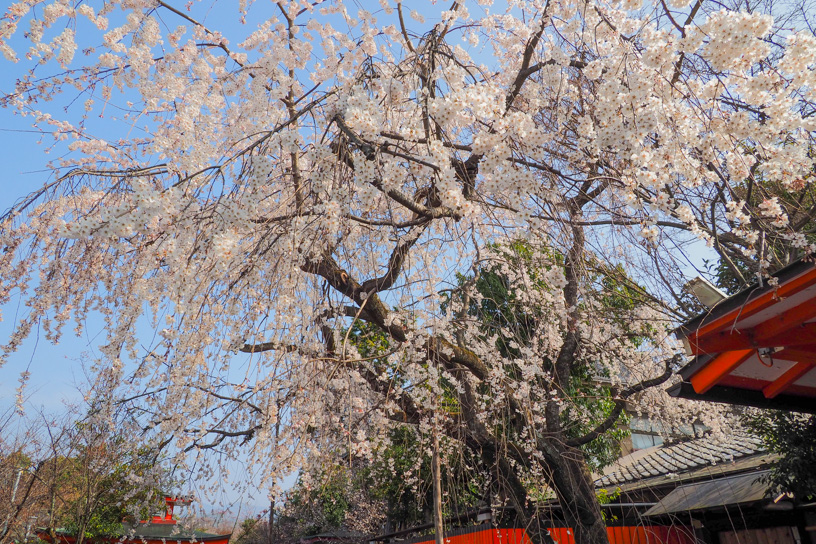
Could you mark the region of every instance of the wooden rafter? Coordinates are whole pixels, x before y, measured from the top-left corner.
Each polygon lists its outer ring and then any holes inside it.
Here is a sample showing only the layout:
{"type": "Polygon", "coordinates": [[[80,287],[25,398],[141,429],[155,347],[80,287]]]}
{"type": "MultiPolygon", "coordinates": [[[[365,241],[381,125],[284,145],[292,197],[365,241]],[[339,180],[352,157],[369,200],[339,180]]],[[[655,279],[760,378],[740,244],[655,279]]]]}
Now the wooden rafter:
{"type": "MultiPolygon", "coordinates": [[[[762,389],[763,393],[766,398],[771,399],[788,389],[792,385],[800,378],[809,372],[814,366],[814,362],[798,362],[781,376],[762,389]]],[[[815,357],[812,352],[810,357],[815,357]]]]}
{"type": "Polygon", "coordinates": [[[691,378],[691,383],[697,393],[704,393],[719,382],[723,377],[738,367],[755,353],[753,349],[722,352],[691,378]]]}

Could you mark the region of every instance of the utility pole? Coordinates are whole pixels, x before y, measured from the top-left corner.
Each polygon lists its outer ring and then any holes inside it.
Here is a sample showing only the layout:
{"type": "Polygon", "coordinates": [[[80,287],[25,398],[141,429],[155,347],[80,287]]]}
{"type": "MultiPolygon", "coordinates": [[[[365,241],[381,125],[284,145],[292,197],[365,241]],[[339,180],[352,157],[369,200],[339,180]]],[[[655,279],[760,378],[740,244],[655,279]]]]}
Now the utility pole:
{"type": "Polygon", "coordinates": [[[23,470],[24,469],[20,467],[16,467],[16,476],[12,491],[10,505],[11,507],[8,514],[7,514],[2,533],[4,536],[8,531],[8,527],[11,520],[12,515],[12,511],[15,505],[16,495],[21,477],[23,470]]]}
{"type": "Polygon", "coordinates": [[[437,423],[438,419],[437,410],[434,410],[433,418],[432,455],[433,489],[435,540],[435,544],[443,544],[444,540],[443,527],[442,496],[441,487],[441,462],[439,452],[439,440],[437,423]]]}
{"type": "Polygon", "coordinates": [[[268,544],[272,544],[273,532],[274,514],[275,500],[274,496],[270,498],[270,503],[268,519],[268,544]]]}
{"type": "MultiPolygon", "coordinates": [[[[273,544],[272,540],[273,538],[274,510],[276,497],[271,492],[268,520],[268,530],[267,534],[268,538],[268,544],[273,544]]],[[[279,395],[276,399],[276,411],[275,434],[275,446],[277,446],[279,442],[280,426],[280,420],[281,400],[279,395]]],[[[280,391],[277,392],[280,396],[280,391]]]]}

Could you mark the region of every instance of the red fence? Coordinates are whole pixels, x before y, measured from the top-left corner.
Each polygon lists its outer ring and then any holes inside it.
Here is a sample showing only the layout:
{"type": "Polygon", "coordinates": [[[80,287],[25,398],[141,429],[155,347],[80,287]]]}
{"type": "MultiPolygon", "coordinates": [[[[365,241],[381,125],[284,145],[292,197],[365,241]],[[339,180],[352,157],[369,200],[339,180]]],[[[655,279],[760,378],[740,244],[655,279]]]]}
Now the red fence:
{"type": "MultiPolygon", "coordinates": [[[[445,534],[445,544],[533,544],[524,529],[517,528],[505,529],[474,527],[462,529],[453,529],[448,533],[445,534]]],[[[434,538],[431,534],[426,540],[417,541],[412,544],[434,544],[434,538]]]]}
{"type": "MultiPolygon", "coordinates": [[[[695,538],[690,529],[680,526],[624,526],[620,527],[606,527],[610,544],[695,544],[695,538]]],[[[551,528],[550,535],[557,544],[575,544],[574,536],[572,530],[567,528],[551,528]]]]}
{"type": "MultiPolygon", "coordinates": [[[[610,544],[695,544],[695,539],[690,529],[680,526],[626,526],[622,527],[607,527],[608,536],[610,544]]],[[[445,535],[445,544],[533,544],[524,529],[498,529],[481,526],[458,529],[453,529],[445,535]]],[[[557,544],[575,544],[574,536],[572,530],[567,528],[551,528],[550,535],[557,544]]],[[[411,544],[434,544],[434,536],[428,536],[420,539],[411,540],[411,544]]]]}

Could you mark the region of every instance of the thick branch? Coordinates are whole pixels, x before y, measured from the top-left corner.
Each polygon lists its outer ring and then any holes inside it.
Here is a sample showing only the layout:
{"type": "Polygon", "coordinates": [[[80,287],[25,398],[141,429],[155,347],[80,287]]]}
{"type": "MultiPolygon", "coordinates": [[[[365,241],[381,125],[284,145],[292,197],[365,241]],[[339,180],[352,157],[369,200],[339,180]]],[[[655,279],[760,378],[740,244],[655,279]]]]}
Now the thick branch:
{"type": "Polygon", "coordinates": [[[509,109],[520,92],[521,88],[527,79],[534,71],[529,70],[531,61],[536,48],[548,23],[547,10],[549,6],[549,1],[542,15],[540,24],[538,29],[526,44],[522,59],[521,67],[515,79],[511,85],[510,89],[506,98],[505,109],[509,109]]]}
{"type": "Polygon", "coordinates": [[[326,256],[320,260],[309,260],[301,267],[303,271],[321,276],[328,282],[330,286],[350,299],[361,307],[365,301],[365,319],[375,324],[384,331],[388,332],[397,342],[404,342],[406,338],[405,332],[399,324],[386,325],[387,318],[390,312],[376,293],[369,293],[355,280],[330,257],[326,256]]]}
{"type": "Polygon", "coordinates": [[[594,429],[588,433],[580,437],[568,440],[566,445],[574,447],[585,445],[609,430],[616,424],[626,405],[626,399],[637,393],[664,383],[672,376],[672,366],[680,362],[683,356],[678,354],[671,358],[664,361],[665,367],[664,373],[655,378],[642,381],[629,387],[622,391],[614,401],[615,405],[609,416],[600,424],[594,429]]]}
{"type": "Polygon", "coordinates": [[[458,346],[438,336],[429,339],[427,343],[427,347],[431,356],[449,364],[453,363],[465,367],[476,377],[484,381],[488,376],[488,369],[484,362],[472,351],[458,346]]]}
{"type": "Polygon", "coordinates": [[[270,341],[272,342],[264,342],[256,344],[244,344],[239,350],[240,352],[249,353],[257,353],[276,350],[283,351],[287,353],[298,351],[298,347],[294,345],[289,345],[278,342],[270,341]]]}
{"type": "MultiPolygon", "coordinates": [[[[238,431],[226,431],[218,429],[208,429],[205,434],[210,434],[211,433],[219,436],[211,442],[202,444],[197,441],[184,449],[185,452],[194,450],[211,449],[218,447],[226,438],[244,437],[243,443],[249,442],[254,436],[255,432],[261,428],[261,425],[256,425],[249,429],[238,431]]],[[[192,431],[187,430],[188,433],[192,431]]]]}
{"type": "Polygon", "coordinates": [[[384,291],[392,287],[402,270],[405,259],[409,251],[417,241],[424,231],[428,223],[427,221],[412,233],[409,232],[408,236],[400,243],[395,247],[389,259],[388,269],[384,275],[375,279],[370,279],[364,282],[361,288],[363,292],[367,294],[384,291]]]}

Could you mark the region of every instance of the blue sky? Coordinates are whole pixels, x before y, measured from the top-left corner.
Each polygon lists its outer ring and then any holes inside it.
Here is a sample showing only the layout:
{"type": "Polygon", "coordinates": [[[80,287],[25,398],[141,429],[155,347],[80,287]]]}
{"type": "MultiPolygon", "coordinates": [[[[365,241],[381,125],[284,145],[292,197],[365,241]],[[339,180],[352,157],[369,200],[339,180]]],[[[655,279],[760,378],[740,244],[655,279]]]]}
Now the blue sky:
{"type": "MultiPolygon", "coordinates": [[[[59,346],[54,346],[44,340],[37,342],[37,335],[32,335],[0,370],[0,414],[13,404],[20,373],[30,367],[33,372],[27,390],[32,407],[43,407],[49,410],[61,408],[61,399],[76,399],[78,394],[74,386],[82,379],[77,373],[76,360],[82,352],[88,349],[87,342],[67,335],[59,346]]],[[[4,166],[0,194],[0,209],[4,211],[28,192],[41,186],[51,175],[44,167],[49,157],[43,153],[43,146],[37,145],[39,135],[31,130],[24,120],[5,110],[0,110],[0,160],[4,166]]],[[[1,308],[3,320],[0,324],[0,342],[5,343],[11,333],[15,315],[26,310],[13,302],[1,308]]],[[[2,80],[2,89],[6,89],[7,76],[0,76],[2,80]]]]}

